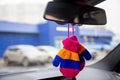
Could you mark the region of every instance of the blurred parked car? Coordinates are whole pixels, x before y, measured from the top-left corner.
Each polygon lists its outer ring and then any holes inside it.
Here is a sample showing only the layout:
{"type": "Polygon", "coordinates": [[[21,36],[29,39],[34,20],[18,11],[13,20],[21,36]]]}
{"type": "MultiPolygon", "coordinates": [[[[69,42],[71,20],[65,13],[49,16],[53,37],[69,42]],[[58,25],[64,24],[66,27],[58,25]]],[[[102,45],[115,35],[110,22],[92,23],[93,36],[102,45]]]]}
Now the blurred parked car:
{"type": "Polygon", "coordinates": [[[88,48],[88,50],[91,54],[92,56],[92,60],[95,60],[97,58],[98,54],[100,51],[90,48],[88,48]]]}
{"type": "Polygon", "coordinates": [[[9,63],[14,62],[22,64],[24,66],[28,66],[29,64],[34,62],[39,63],[46,63],[44,62],[48,61],[48,57],[44,52],[37,50],[34,46],[30,45],[12,45],[14,46],[9,46],[5,52],[4,55],[4,61],[6,65],[11,64],[9,63]]]}
{"type": "Polygon", "coordinates": [[[58,49],[52,46],[37,46],[37,49],[40,51],[44,51],[48,56],[49,54],[49,57],[50,61],[54,59],[55,55],[58,53],[58,49]]]}

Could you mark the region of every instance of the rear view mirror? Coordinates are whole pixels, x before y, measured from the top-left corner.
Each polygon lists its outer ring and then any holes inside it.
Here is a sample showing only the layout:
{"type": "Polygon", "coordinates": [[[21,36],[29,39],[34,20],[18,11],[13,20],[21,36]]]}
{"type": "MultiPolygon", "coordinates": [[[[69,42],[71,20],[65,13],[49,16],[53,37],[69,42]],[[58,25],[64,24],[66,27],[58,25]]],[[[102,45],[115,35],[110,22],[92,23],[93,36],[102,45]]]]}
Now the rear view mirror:
{"type": "Polygon", "coordinates": [[[87,5],[78,5],[80,6],[76,5],[78,6],[72,4],[56,2],[49,2],[47,6],[44,14],[44,18],[47,20],[49,20],[57,22],[59,24],[64,24],[68,23],[77,24],[83,24],[98,25],[102,25],[106,24],[106,15],[104,10],[100,8],[95,7],[87,5]]]}
{"type": "Polygon", "coordinates": [[[104,9],[99,8],[91,6],[89,6],[81,5],[80,10],[78,17],[75,18],[79,18],[78,19],[77,23],[76,21],[73,21],[77,24],[84,24],[97,25],[102,25],[106,24],[107,20],[106,19],[106,14],[104,10],[104,9]]]}
{"type": "Polygon", "coordinates": [[[44,16],[44,17],[46,20],[50,20],[61,23],[70,23],[68,22],[72,23],[72,21],[78,12],[78,9],[76,8],[77,7],[71,4],[61,3],[53,2],[49,2],[46,9],[44,16]]]}

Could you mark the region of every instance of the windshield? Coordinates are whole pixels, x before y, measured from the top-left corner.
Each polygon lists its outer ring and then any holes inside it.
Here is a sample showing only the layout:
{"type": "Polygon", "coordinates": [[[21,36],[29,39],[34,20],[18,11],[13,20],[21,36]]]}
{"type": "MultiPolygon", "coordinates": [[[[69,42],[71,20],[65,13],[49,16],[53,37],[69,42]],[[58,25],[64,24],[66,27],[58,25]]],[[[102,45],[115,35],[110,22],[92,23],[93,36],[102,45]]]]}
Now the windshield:
{"type": "MultiPolygon", "coordinates": [[[[62,48],[63,48],[62,40],[68,37],[67,27],[68,25],[67,24],[63,25],[57,24],[56,22],[52,21],[45,20],[43,17],[44,12],[47,4],[49,0],[18,0],[20,1],[12,0],[0,0],[0,72],[5,72],[25,70],[33,69],[50,68],[54,68],[53,64],[52,66],[52,60],[55,58],[52,56],[47,54],[57,55],[57,52],[62,48]],[[39,53],[46,54],[46,55],[31,56],[22,54],[18,49],[14,49],[10,50],[6,48],[15,45],[22,45],[30,45],[33,47],[27,47],[25,46],[21,48],[24,52],[25,53],[34,55],[39,52],[39,53]],[[40,48],[42,48],[48,51],[47,52],[43,51],[38,51],[37,46],[44,46],[40,48]],[[28,63],[23,63],[26,61],[28,63]]],[[[119,44],[120,40],[120,29],[119,31],[120,23],[120,15],[119,7],[120,9],[119,1],[117,0],[108,0],[104,2],[101,3],[96,6],[105,9],[107,17],[107,24],[105,25],[75,25],[74,28],[74,35],[76,35],[79,42],[81,44],[89,51],[92,56],[91,60],[87,61],[86,66],[89,65],[93,64],[101,60],[102,59],[119,44]]],[[[70,28],[70,36],[72,36],[72,28],[70,28]]]]}

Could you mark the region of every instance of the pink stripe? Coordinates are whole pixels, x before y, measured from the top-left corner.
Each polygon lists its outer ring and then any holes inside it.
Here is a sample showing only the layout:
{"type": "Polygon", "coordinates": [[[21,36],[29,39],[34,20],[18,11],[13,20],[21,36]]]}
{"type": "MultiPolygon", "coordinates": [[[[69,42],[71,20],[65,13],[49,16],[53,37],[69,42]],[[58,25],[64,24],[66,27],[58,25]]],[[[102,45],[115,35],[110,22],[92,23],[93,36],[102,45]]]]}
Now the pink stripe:
{"type": "Polygon", "coordinates": [[[71,78],[76,77],[74,76],[78,76],[77,75],[80,71],[75,69],[65,68],[60,68],[60,70],[64,77],[71,78]]]}
{"type": "Polygon", "coordinates": [[[63,45],[63,49],[64,48],[71,51],[78,53],[80,48],[80,45],[78,41],[76,40],[71,39],[71,36],[70,38],[66,38],[66,39],[62,41],[63,45]]]}
{"type": "Polygon", "coordinates": [[[82,62],[80,67],[80,71],[84,69],[83,68],[85,67],[85,62],[82,62]]]}

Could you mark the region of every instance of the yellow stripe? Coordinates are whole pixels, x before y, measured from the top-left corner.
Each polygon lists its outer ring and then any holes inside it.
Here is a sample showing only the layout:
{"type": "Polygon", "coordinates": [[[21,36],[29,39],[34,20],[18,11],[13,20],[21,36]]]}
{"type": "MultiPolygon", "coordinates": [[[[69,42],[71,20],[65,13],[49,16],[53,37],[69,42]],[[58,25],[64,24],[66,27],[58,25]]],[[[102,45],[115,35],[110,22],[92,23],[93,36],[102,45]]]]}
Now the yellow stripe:
{"type": "Polygon", "coordinates": [[[63,59],[67,59],[72,60],[79,61],[79,57],[78,53],[73,52],[69,50],[67,50],[63,48],[58,52],[58,54],[57,55],[63,59]]]}

